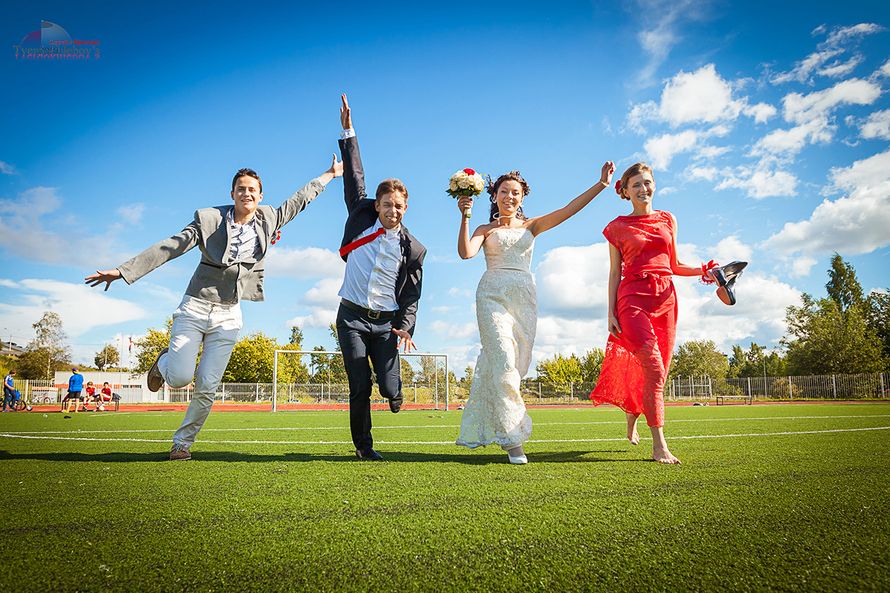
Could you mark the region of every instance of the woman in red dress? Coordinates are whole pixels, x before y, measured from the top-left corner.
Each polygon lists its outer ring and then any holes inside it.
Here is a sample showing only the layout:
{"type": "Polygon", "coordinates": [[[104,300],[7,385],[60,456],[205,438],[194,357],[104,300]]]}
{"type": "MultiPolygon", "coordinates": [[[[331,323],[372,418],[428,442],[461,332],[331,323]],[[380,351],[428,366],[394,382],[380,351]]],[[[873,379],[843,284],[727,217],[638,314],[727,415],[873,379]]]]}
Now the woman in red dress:
{"type": "Polygon", "coordinates": [[[652,169],[644,163],[636,163],[624,172],[616,187],[617,194],[633,203],[633,212],[628,216],[620,216],[608,224],[603,233],[609,242],[610,256],[610,270],[608,288],[608,328],[610,333],[599,380],[590,397],[596,405],[610,403],[626,411],[628,438],[635,446],[640,441],[636,426],[637,418],[644,413],[653,438],[653,459],[661,463],[679,464],[680,460],[669,451],[663,432],[664,418],[663,387],[668,374],[674,343],[677,314],[677,302],[672,276],[700,276],[708,266],[690,266],[678,262],[676,251],[677,222],[670,212],[653,210],[652,205],[655,187],[652,169]]]}

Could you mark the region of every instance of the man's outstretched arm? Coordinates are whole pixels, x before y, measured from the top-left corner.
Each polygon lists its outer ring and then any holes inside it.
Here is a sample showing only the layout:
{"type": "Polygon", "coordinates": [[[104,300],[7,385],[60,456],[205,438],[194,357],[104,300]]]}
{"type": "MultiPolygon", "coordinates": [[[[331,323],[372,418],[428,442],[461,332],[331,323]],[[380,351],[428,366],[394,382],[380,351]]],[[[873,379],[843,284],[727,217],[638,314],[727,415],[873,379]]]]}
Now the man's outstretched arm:
{"type": "Polygon", "coordinates": [[[93,287],[103,283],[107,284],[104,290],[108,290],[113,281],[122,278],[130,284],[167,262],[185,253],[195,247],[198,241],[197,223],[192,222],[179,233],[155,244],[115,269],[107,270],[99,270],[85,278],[85,283],[93,287]]]}

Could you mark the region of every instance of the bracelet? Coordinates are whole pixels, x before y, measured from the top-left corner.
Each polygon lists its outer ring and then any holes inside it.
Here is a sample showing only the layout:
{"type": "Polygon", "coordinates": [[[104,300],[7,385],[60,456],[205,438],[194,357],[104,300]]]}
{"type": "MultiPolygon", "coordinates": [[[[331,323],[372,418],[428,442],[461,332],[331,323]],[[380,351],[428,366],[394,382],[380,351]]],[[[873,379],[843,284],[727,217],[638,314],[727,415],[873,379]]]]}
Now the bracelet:
{"type": "Polygon", "coordinates": [[[701,281],[706,284],[712,284],[716,282],[708,273],[709,270],[719,267],[719,265],[714,260],[710,260],[709,262],[701,264],[701,281]]]}

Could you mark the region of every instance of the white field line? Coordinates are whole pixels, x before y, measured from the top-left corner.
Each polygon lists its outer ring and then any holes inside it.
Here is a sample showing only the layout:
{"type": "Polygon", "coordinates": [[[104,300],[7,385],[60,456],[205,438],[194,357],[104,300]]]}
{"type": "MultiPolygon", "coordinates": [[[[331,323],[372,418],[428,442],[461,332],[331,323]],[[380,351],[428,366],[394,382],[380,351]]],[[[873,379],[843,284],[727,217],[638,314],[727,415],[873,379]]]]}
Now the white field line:
{"type": "MultiPolygon", "coordinates": [[[[713,435],[700,435],[670,436],[671,440],[720,439],[725,438],[744,438],[807,435],[830,434],[890,430],[890,426],[817,430],[809,431],[787,431],[767,433],[744,433],[713,435]]],[[[86,437],[41,436],[4,433],[0,433],[0,438],[35,440],[108,442],[169,443],[169,439],[104,438],[86,437]]],[[[203,440],[202,444],[230,444],[293,445],[352,445],[352,441],[291,441],[269,440],[203,440]]],[[[568,439],[556,439],[528,440],[529,443],[543,444],[556,443],[590,443],[627,441],[625,437],[616,438],[568,439]]],[[[378,444],[397,445],[455,445],[454,441],[382,441],[378,444]]]]}
{"type": "MultiPolygon", "coordinates": [[[[671,419],[670,423],[720,422],[727,421],[749,421],[833,419],[889,418],[890,414],[874,415],[841,415],[807,416],[757,417],[702,418],[698,419],[671,419]]],[[[169,433],[172,429],[112,429],[53,431],[10,431],[4,434],[17,435],[86,434],[128,434],[169,433]]],[[[348,430],[348,424],[339,426],[295,427],[203,428],[201,433],[216,432],[259,432],[348,430]]],[[[616,421],[548,422],[535,422],[534,427],[549,426],[626,425],[626,420],[616,421]]],[[[461,425],[391,425],[381,426],[374,426],[373,430],[398,429],[459,429],[461,425]]]]}

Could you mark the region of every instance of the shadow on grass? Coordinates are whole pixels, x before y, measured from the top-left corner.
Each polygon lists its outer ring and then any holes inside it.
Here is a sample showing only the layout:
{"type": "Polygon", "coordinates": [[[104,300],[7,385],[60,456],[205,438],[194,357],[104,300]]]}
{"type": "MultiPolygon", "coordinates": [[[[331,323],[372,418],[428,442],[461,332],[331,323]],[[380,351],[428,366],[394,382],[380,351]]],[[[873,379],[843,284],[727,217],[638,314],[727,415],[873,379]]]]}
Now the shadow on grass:
{"type": "MultiPolygon", "coordinates": [[[[29,460],[79,462],[116,463],[160,462],[168,461],[166,452],[135,453],[131,452],[91,453],[68,452],[30,453],[14,453],[0,449],[0,461],[29,460]]],[[[259,454],[224,451],[195,451],[190,462],[258,462],[262,463],[277,462],[301,462],[322,461],[355,463],[359,462],[351,453],[340,455],[326,455],[305,453],[259,454]]],[[[457,463],[472,465],[506,464],[506,454],[485,455],[461,453],[399,452],[388,451],[383,453],[386,462],[424,463],[426,462],[457,463]]],[[[625,450],[600,450],[596,451],[572,451],[529,453],[530,463],[641,462],[646,462],[651,460],[638,458],[632,459],[595,457],[596,454],[613,453],[629,453],[625,450]]]]}

